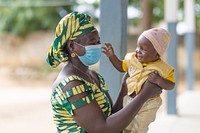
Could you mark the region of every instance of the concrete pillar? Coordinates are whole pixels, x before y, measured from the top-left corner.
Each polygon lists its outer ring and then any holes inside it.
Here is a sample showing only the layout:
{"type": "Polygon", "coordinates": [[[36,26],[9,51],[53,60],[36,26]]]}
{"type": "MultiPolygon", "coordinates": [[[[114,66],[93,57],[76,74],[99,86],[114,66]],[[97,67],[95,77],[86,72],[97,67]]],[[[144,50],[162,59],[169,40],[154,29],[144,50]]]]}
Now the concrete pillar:
{"type": "Polygon", "coordinates": [[[195,19],[194,4],[195,4],[194,0],[185,0],[184,7],[185,5],[185,21],[187,29],[185,35],[184,39],[186,51],[187,53],[187,60],[186,77],[187,89],[189,90],[193,90],[194,86],[195,77],[194,74],[194,59],[193,55],[195,51],[195,19]]]}
{"type": "MultiPolygon", "coordinates": [[[[103,44],[106,42],[110,42],[112,45],[114,49],[117,56],[121,59],[123,59],[127,50],[127,10],[128,0],[101,0],[100,3],[100,31],[101,43],[103,44]]],[[[100,61],[100,72],[103,76],[108,86],[109,91],[113,100],[114,101],[115,101],[118,95],[119,90],[121,82],[121,79],[123,74],[119,72],[113,67],[108,59],[105,55],[103,55],[100,61]]]]}
{"type": "Polygon", "coordinates": [[[171,34],[171,40],[170,45],[167,52],[167,61],[170,65],[174,67],[175,71],[175,75],[176,83],[175,87],[172,91],[168,91],[167,94],[167,114],[177,114],[176,96],[177,90],[176,91],[177,87],[178,77],[177,71],[178,73],[177,66],[177,49],[178,39],[176,30],[177,20],[177,15],[176,17],[178,6],[178,0],[165,0],[165,19],[167,23],[168,30],[171,34]]]}

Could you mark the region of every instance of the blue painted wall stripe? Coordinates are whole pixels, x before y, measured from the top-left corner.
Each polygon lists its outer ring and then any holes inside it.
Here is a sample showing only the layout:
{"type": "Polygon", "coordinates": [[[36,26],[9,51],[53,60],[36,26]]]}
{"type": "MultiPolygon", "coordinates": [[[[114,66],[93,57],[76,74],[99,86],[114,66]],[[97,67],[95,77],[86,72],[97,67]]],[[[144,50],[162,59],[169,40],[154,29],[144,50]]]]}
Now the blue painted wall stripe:
{"type": "Polygon", "coordinates": [[[187,57],[187,62],[186,73],[186,77],[187,89],[189,90],[193,90],[194,86],[195,77],[194,74],[194,58],[193,54],[194,56],[195,40],[195,34],[194,32],[192,33],[186,33],[185,36],[185,45],[187,57]]]}
{"type": "Polygon", "coordinates": [[[177,90],[176,90],[177,88],[178,80],[178,76],[177,72],[178,74],[177,61],[177,47],[178,41],[177,37],[176,28],[177,22],[170,22],[166,25],[168,26],[168,30],[171,34],[171,38],[170,45],[167,52],[167,61],[170,65],[174,67],[175,71],[175,77],[176,83],[175,87],[172,91],[168,91],[167,94],[167,113],[170,114],[177,114],[176,96],[177,90]]]}
{"type": "MultiPolygon", "coordinates": [[[[101,43],[109,42],[112,44],[116,54],[120,59],[123,59],[127,50],[127,10],[128,0],[101,0],[101,4],[100,8],[101,12],[100,19],[100,31],[101,43]]],[[[123,74],[119,72],[113,67],[108,59],[105,55],[103,55],[100,61],[100,73],[102,74],[105,79],[106,83],[108,86],[110,94],[114,102],[116,99],[118,95],[121,83],[121,79],[123,75],[123,74]]]]}

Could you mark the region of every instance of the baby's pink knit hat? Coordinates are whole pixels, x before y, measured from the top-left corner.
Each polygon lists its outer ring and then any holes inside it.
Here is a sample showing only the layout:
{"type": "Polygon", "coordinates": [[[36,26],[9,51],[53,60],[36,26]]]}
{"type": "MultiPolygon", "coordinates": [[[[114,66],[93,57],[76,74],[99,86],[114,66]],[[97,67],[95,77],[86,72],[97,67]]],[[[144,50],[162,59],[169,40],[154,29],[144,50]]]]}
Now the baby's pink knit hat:
{"type": "Polygon", "coordinates": [[[143,35],[145,37],[151,42],[155,49],[161,57],[164,53],[165,53],[169,45],[170,40],[171,36],[170,38],[170,33],[166,30],[162,28],[154,28],[147,30],[142,33],[141,35],[143,35]]]}

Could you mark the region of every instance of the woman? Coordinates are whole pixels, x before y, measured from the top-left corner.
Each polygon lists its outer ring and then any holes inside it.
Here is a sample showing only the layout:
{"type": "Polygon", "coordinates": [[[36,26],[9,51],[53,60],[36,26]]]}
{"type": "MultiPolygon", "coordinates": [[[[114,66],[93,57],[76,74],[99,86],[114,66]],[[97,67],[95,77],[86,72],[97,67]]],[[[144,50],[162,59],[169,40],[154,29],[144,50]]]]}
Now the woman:
{"type": "Polygon", "coordinates": [[[56,29],[56,37],[48,52],[47,62],[53,67],[57,67],[62,62],[67,62],[67,65],[63,67],[53,85],[51,100],[54,121],[57,127],[57,132],[62,133],[118,133],[124,129],[127,126],[137,113],[145,101],[152,97],[161,93],[161,89],[148,82],[145,83],[141,92],[132,100],[128,106],[122,109],[122,99],[125,94],[126,88],[126,83],[122,84],[122,89],[117,100],[116,104],[112,107],[112,101],[108,93],[103,77],[95,71],[91,70],[87,67],[98,62],[101,56],[101,51],[100,38],[97,30],[91,22],[91,19],[88,15],[76,12],[72,12],[64,17],[59,23],[56,29]],[[151,88],[157,88],[155,89],[149,89],[151,88]]]}

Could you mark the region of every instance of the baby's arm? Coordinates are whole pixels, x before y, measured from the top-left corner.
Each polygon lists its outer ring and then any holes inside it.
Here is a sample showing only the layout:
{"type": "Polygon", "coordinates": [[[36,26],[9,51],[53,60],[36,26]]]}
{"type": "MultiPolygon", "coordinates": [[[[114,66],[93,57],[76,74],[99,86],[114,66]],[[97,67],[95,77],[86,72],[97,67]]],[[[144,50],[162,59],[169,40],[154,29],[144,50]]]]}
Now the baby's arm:
{"type": "Polygon", "coordinates": [[[115,54],[112,46],[110,43],[105,43],[105,46],[107,47],[102,47],[103,51],[103,52],[109,59],[114,67],[120,72],[124,72],[123,68],[122,67],[122,61],[120,60],[119,59],[115,54]]]}
{"type": "Polygon", "coordinates": [[[166,79],[165,79],[162,77],[156,72],[153,72],[148,75],[148,80],[153,83],[156,84],[162,88],[166,90],[172,90],[174,88],[175,84],[175,83],[172,82],[166,79]]]}

